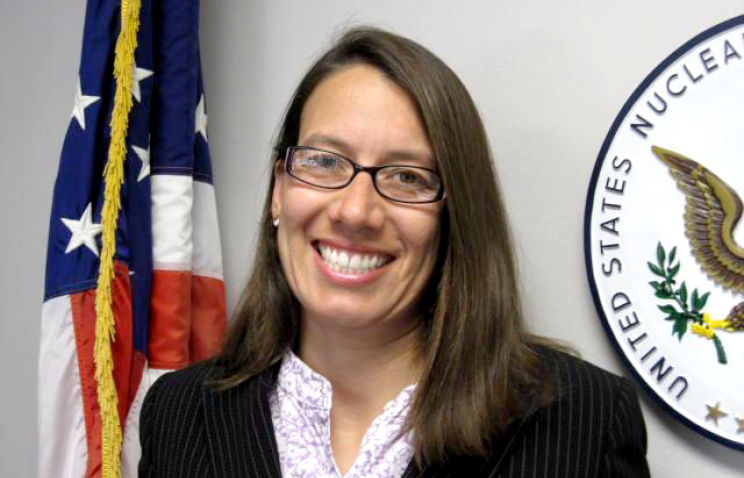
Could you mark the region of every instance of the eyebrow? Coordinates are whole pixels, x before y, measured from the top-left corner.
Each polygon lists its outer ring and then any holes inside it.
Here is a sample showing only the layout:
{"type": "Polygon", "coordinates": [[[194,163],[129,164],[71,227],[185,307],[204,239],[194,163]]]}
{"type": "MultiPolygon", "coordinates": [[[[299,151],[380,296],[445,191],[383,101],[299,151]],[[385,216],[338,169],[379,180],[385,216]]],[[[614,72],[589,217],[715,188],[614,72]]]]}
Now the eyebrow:
{"type": "MultiPolygon", "coordinates": [[[[425,163],[428,167],[436,167],[436,161],[427,153],[418,150],[408,149],[399,149],[386,152],[386,160],[396,160],[413,161],[425,163]]],[[[354,149],[351,145],[342,139],[335,136],[319,133],[313,133],[302,142],[308,145],[319,145],[332,147],[341,150],[343,154],[348,154],[354,149]]]]}

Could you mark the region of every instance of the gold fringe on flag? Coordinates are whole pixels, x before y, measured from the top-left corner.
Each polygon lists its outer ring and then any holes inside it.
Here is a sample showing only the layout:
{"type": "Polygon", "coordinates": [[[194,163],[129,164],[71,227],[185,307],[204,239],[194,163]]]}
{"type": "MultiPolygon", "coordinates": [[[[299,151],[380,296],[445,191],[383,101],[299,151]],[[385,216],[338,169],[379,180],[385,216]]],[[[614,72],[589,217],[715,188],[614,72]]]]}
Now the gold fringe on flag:
{"type": "Polygon", "coordinates": [[[129,115],[132,105],[132,88],[134,73],[134,53],[137,46],[137,33],[139,29],[140,0],[121,0],[121,28],[115,48],[114,75],[116,86],[111,122],[111,138],[108,153],[108,161],[104,171],[105,186],[101,221],[102,229],[102,245],[96,295],[96,314],[94,359],[96,367],[95,374],[101,421],[101,478],[119,478],[121,471],[122,430],[118,410],[118,400],[113,373],[114,368],[111,345],[115,338],[115,326],[112,305],[112,284],[114,277],[114,261],[116,230],[121,203],[120,193],[124,177],[124,163],[126,156],[126,140],[129,123],[129,115]]]}

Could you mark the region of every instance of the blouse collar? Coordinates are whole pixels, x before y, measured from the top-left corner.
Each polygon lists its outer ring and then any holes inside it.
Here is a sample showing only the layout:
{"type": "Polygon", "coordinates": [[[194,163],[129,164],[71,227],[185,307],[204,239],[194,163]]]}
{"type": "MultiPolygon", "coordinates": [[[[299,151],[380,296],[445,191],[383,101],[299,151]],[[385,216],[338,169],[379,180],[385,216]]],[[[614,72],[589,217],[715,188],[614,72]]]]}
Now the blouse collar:
{"type": "MultiPolygon", "coordinates": [[[[285,354],[277,378],[277,386],[294,399],[302,408],[330,411],[332,403],[332,386],[329,380],[319,373],[311,368],[293,352],[289,351],[285,354]]],[[[384,414],[395,416],[406,410],[413,398],[416,386],[414,382],[402,390],[395,399],[388,402],[384,408],[384,414]]]]}

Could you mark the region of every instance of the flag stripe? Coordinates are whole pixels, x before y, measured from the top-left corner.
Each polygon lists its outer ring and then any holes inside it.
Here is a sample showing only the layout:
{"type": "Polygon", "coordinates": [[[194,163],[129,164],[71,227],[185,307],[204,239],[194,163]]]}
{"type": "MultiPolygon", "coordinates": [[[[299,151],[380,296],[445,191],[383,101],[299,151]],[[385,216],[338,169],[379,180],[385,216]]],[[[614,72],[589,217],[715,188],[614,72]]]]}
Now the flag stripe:
{"type": "Polygon", "coordinates": [[[187,270],[199,275],[223,279],[221,248],[214,187],[207,182],[195,181],[189,176],[160,175],[151,176],[153,208],[152,212],[153,250],[154,268],[162,270],[187,270]]]}
{"type": "Polygon", "coordinates": [[[90,290],[74,294],[69,297],[72,311],[72,317],[76,342],[79,370],[79,379],[81,387],[87,444],[89,452],[86,467],[85,477],[92,477],[100,469],[101,461],[100,452],[91,452],[101,450],[101,422],[100,418],[95,377],[95,364],[93,359],[95,340],[95,294],[94,290],[90,290]],[[93,311],[93,320],[91,321],[89,311],[93,311]]]}
{"type": "Polygon", "coordinates": [[[153,260],[155,268],[162,269],[191,271],[192,267],[193,231],[192,211],[193,197],[193,179],[189,176],[163,175],[151,175],[152,216],[153,260]]]}
{"type": "Polygon", "coordinates": [[[209,277],[194,275],[192,281],[192,312],[190,349],[192,361],[199,361],[211,357],[220,350],[226,325],[226,310],[224,285],[222,280],[209,277]]]}
{"type": "Polygon", "coordinates": [[[190,363],[189,345],[190,339],[192,314],[191,307],[191,285],[192,275],[190,271],[154,270],[152,278],[152,293],[150,303],[148,354],[150,368],[172,369],[184,367],[190,363]]]}
{"type": "Polygon", "coordinates": [[[85,421],[78,358],[70,297],[65,295],[46,300],[42,308],[41,335],[39,361],[38,390],[39,477],[61,476],[66,477],[83,477],[86,470],[88,455],[85,421]]]}
{"type": "MultiPolygon", "coordinates": [[[[133,350],[133,327],[131,304],[131,293],[128,268],[121,261],[115,261],[115,278],[112,284],[112,302],[116,319],[115,326],[115,340],[112,344],[112,352],[116,368],[114,378],[118,399],[118,409],[120,420],[124,421],[138,388],[145,359],[133,350]]],[[[101,442],[101,428],[100,409],[97,399],[97,384],[95,378],[94,347],[95,343],[95,290],[88,290],[70,296],[79,367],[79,380],[81,385],[87,440],[89,450],[100,450],[101,442]]],[[[86,476],[98,476],[101,464],[101,454],[91,452],[88,457],[86,476]]]]}
{"type": "Polygon", "coordinates": [[[193,238],[193,271],[195,275],[211,277],[221,280],[223,279],[223,270],[221,249],[215,192],[213,185],[206,182],[195,180],[193,184],[194,199],[193,208],[194,231],[193,238]]]}
{"type": "Polygon", "coordinates": [[[226,324],[225,317],[224,286],[222,281],[209,277],[197,276],[185,271],[154,270],[150,308],[149,350],[149,367],[156,369],[173,369],[183,367],[194,361],[206,358],[218,351],[226,324]]]}

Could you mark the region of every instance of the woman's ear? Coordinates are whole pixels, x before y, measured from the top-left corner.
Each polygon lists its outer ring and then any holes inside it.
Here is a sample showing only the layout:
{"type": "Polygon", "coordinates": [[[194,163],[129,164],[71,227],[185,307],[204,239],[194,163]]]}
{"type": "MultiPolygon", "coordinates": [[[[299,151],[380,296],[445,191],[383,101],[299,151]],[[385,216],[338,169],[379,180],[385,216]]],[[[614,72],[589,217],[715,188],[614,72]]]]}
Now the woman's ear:
{"type": "Polygon", "coordinates": [[[283,167],[284,163],[283,159],[278,159],[274,166],[273,177],[274,184],[272,193],[271,214],[274,221],[278,220],[281,210],[281,203],[283,184],[285,176],[283,167]]]}

